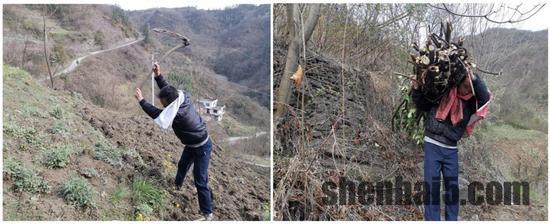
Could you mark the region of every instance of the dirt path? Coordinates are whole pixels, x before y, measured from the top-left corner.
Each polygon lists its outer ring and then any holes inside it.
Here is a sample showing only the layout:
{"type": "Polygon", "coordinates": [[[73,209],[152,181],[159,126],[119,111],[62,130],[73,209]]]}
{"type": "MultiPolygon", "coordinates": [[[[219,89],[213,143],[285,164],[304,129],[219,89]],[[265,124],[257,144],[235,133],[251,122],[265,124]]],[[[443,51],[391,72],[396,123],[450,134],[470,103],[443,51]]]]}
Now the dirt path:
{"type": "MultiPolygon", "coordinates": [[[[269,162],[269,158],[262,158],[257,156],[251,155],[239,155],[237,159],[238,159],[242,162],[247,164],[265,168],[269,168],[271,165],[269,162]]],[[[227,142],[230,145],[237,143],[239,141],[255,138],[256,138],[264,135],[268,133],[264,131],[260,131],[252,135],[245,136],[227,137],[229,138],[223,140],[223,142],[227,142]]]]}
{"type": "Polygon", "coordinates": [[[241,162],[247,163],[245,164],[253,165],[265,168],[269,168],[272,166],[268,164],[266,164],[256,163],[244,160],[241,162]]]}
{"type": "Polygon", "coordinates": [[[243,140],[259,137],[264,135],[268,133],[264,131],[260,131],[262,132],[258,132],[253,135],[245,136],[229,137],[223,141],[226,142],[230,144],[232,144],[238,141],[243,140]]]}
{"type": "MultiPolygon", "coordinates": [[[[116,46],[112,48],[96,51],[90,52],[80,57],[75,59],[70,63],[68,67],[67,67],[61,71],[54,74],[52,78],[54,78],[61,75],[69,73],[75,70],[85,58],[98,54],[99,54],[111,51],[128,46],[132,45],[139,42],[143,40],[143,36],[141,38],[128,42],[116,46]]],[[[48,77],[46,78],[41,79],[38,81],[45,81],[51,79],[48,77]]]]}

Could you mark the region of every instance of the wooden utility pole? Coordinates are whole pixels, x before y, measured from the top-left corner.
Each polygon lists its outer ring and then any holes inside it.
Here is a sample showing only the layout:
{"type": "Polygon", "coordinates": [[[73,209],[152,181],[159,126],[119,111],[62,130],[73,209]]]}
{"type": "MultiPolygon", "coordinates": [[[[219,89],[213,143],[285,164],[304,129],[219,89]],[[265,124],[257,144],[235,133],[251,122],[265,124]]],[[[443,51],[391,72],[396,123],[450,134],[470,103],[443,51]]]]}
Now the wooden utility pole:
{"type": "Polygon", "coordinates": [[[48,54],[47,49],[47,38],[46,21],[45,17],[46,17],[47,10],[47,6],[45,4],[43,7],[43,41],[44,55],[46,63],[49,76],[50,77],[51,87],[52,88],[54,87],[53,78],[53,77],[50,66],[48,54]]]}

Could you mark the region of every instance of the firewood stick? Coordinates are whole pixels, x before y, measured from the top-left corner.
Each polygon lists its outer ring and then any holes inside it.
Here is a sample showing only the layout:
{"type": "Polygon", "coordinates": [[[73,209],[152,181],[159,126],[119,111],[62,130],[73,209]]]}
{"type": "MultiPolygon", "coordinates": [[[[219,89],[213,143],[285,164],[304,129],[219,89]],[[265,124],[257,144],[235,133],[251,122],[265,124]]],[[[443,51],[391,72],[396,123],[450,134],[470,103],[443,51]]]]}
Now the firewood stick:
{"type": "Polygon", "coordinates": [[[497,76],[503,75],[502,74],[501,70],[500,72],[492,72],[484,70],[480,68],[476,67],[477,70],[483,73],[489,74],[497,76]]]}

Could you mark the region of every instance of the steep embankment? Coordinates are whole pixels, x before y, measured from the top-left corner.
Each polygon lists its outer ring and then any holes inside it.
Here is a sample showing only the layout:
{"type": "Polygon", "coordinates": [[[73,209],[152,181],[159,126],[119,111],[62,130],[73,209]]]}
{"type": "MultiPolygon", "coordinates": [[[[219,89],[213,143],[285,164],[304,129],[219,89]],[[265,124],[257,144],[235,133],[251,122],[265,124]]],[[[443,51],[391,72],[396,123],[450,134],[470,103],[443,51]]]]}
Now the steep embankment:
{"type": "MultiPolygon", "coordinates": [[[[134,116],[103,109],[93,105],[74,92],[53,91],[40,85],[26,72],[4,65],[4,99],[15,99],[4,101],[4,159],[3,212],[5,220],[131,220],[136,219],[191,220],[200,216],[195,191],[190,175],[186,180],[182,193],[173,191],[173,178],[178,160],[183,146],[170,131],[161,131],[145,116],[134,116]]],[[[269,169],[236,161],[226,150],[214,147],[211,161],[210,182],[214,195],[216,216],[221,220],[242,219],[252,220],[265,219],[269,202],[269,175],[269,169]]]]}
{"type": "MultiPolygon", "coordinates": [[[[293,220],[412,220],[421,219],[421,209],[417,206],[384,206],[373,204],[366,206],[360,204],[331,206],[324,202],[323,198],[327,196],[322,189],[324,183],[330,181],[336,184],[343,178],[356,183],[367,181],[374,183],[381,181],[393,181],[396,176],[401,176],[406,181],[415,182],[421,180],[421,172],[417,164],[422,161],[422,154],[416,146],[406,140],[406,136],[401,133],[392,132],[390,123],[392,107],[390,96],[392,81],[387,71],[372,72],[364,69],[348,66],[342,69],[339,62],[332,57],[308,49],[307,71],[305,84],[304,116],[304,126],[300,125],[301,110],[293,108],[302,108],[299,98],[300,93],[295,91],[289,103],[288,112],[278,120],[274,121],[276,125],[274,153],[274,192],[276,219],[293,220]],[[345,75],[345,97],[342,102],[341,74],[345,75]],[[305,142],[300,138],[301,130],[305,132],[305,142]]],[[[284,64],[286,45],[277,41],[274,45],[274,84],[280,80],[284,64]]],[[[273,92],[278,91],[276,85],[273,92]]]]}

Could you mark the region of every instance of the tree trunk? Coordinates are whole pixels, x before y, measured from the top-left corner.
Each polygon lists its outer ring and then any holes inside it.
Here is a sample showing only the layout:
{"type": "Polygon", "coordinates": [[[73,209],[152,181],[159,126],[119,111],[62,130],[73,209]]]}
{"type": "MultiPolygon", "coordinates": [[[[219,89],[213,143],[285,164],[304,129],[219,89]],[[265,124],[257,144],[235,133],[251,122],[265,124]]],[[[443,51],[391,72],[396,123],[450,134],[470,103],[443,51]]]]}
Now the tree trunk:
{"type": "Polygon", "coordinates": [[[54,86],[53,83],[53,79],[49,61],[49,59],[47,51],[47,39],[46,24],[45,17],[47,12],[46,9],[47,9],[45,4],[44,6],[43,23],[43,29],[44,39],[43,43],[44,51],[44,55],[48,71],[50,79],[51,84],[51,88],[55,87],[54,86]]]}
{"type": "Polygon", "coordinates": [[[279,102],[275,104],[275,118],[280,117],[284,112],[285,108],[289,101],[291,92],[290,89],[290,77],[297,70],[300,51],[303,41],[307,42],[310,38],[313,31],[317,24],[320,13],[320,4],[315,4],[309,5],[309,11],[308,16],[302,27],[297,26],[300,24],[299,5],[297,4],[293,4],[286,7],[292,7],[292,9],[287,8],[287,26],[289,26],[290,30],[288,39],[291,40],[288,49],[285,64],[285,68],[282,75],[277,95],[279,102]],[[302,31],[303,35],[304,40],[302,40],[302,31]],[[292,15],[288,13],[292,11],[292,15]],[[297,29],[294,27],[300,27],[297,29]],[[292,16],[289,20],[288,18],[292,16]]]}
{"type": "MultiPolygon", "coordinates": [[[[286,9],[287,20],[286,25],[286,35],[288,35],[287,41],[292,41],[291,40],[291,37],[294,37],[295,30],[294,9],[293,10],[294,6],[293,4],[287,4],[285,5],[286,9]]],[[[286,43],[289,44],[288,42],[286,43]]]]}

